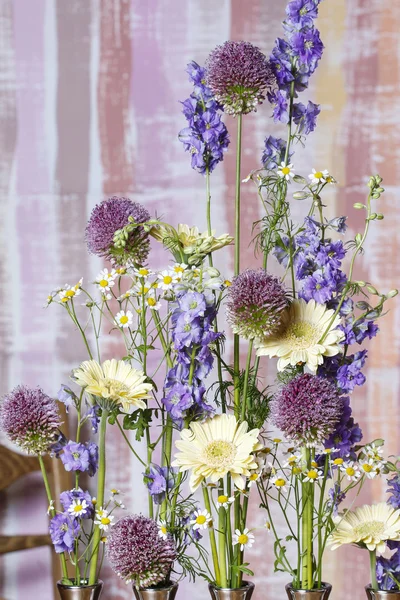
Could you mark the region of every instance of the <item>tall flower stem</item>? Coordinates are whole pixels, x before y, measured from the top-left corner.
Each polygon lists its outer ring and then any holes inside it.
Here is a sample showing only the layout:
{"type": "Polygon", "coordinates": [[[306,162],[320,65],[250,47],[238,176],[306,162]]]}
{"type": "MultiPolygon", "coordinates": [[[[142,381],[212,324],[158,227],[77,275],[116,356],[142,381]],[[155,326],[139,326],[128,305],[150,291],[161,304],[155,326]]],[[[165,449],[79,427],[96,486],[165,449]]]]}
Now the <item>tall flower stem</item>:
{"type": "MultiPolygon", "coordinates": [[[[213,560],[215,577],[215,581],[218,588],[221,586],[221,579],[219,562],[218,553],[215,535],[214,529],[211,528],[209,531],[211,551],[213,560]]],[[[205,507],[209,514],[212,514],[210,500],[208,491],[207,487],[203,484],[203,494],[205,507]]]]}
{"type": "Polygon", "coordinates": [[[329,462],[329,458],[326,454],[325,461],[323,481],[321,488],[318,515],[318,564],[317,568],[318,580],[318,588],[321,589],[322,579],[322,559],[324,551],[325,546],[323,540],[322,532],[323,524],[323,517],[324,499],[326,484],[328,476],[329,462]]]}
{"type": "MultiPolygon", "coordinates": [[[[226,563],[227,565],[226,556],[226,528],[227,514],[225,509],[222,505],[219,509],[218,538],[219,558],[220,572],[221,580],[220,585],[224,588],[228,587],[227,572],[226,563]]],[[[220,486],[219,493],[223,494],[224,492],[223,482],[220,486]]]]}
{"type": "Polygon", "coordinates": [[[243,388],[242,406],[241,411],[241,420],[244,421],[246,414],[246,410],[248,402],[247,396],[248,390],[249,375],[251,366],[252,353],[253,349],[253,338],[249,342],[247,360],[243,388]]]}
{"type": "MultiPolygon", "coordinates": [[[[104,504],[105,477],[106,469],[106,450],[105,446],[106,436],[106,430],[108,415],[108,411],[103,408],[99,428],[99,462],[98,467],[97,500],[97,504],[101,509],[104,504]]],[[[94,532],[92,543],[93,552],[91,560],[89,578],[89,585],[95,585],[97,578],[97,567],[98,557],[101,535],[101,530],[99,526],[97,526],[94,532]]]]}
{"type": "MultiPolygon", "coordinates": [[[[234,276],[238,275],[240,270],[240,227],[241,205],[241,159],[242,137],[242,114],[238,114],[237,131],[236,164],[236,180],[235,203],[235,242],[234,265],[234,276]]],[[[240,413],[240,391],[239,387],[240,369],[240,356],[239,337],[236,333],[234,336],[234,411],[237,418],[240,413]]]]}
{"type": "Polygon", "coordinates": [[[376,575],[376,550],[372,550],[374,551],[369,551],[370,561],[371,581],[371,585],[373,590],[378,590],[378,587],[376,575]]]}
{"type": "MultiPolygon", "coordinates": [[[[314,584],[313,579],[313,483],[305,482],[302,485],[302,553],[303,557],[302,566],[302,589],[312,589],[314,584]]],[[[310,469],[311,455],[309,448],[305,447],[302,450],[302,460],[307,470],[310,469]]]]}
{"type": "MultiPolygon", "coordinates": [[[[49,506],[52,506],[53,501],[50,487],[47,474],[42,456],[38,454],[38,458],[41,471],[45,488],[49,506]]],[[[66,559],[64,553],[60,554],[60,559],[63,578],[64,580],[68,581],[68,575],[66,559]]],[[[49,512],[52,518],[56,515],[56,511],[52,508],[49,512]]]]}

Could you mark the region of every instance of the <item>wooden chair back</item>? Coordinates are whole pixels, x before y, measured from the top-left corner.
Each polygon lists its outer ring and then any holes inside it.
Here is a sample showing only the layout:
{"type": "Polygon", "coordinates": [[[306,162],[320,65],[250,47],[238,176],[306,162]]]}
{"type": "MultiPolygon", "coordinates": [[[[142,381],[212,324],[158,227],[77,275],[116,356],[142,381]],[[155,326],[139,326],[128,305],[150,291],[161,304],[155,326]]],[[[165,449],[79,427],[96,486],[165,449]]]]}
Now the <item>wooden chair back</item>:
{"type": "MultiPolygon", "coordinates": [[[[51,557],[54,598],[58,598],[56,583],[61,577],[60,562],[58,557],[53,550],[50,535],[38,533],[34,535],[0,535],[0,556],[8,553],[46,546],[50,547],[51,557]]],[[[21,477],[33,472],[40,471],[40,466],[37,457],[22,455],[0,444],[0,494],[21,477]]],[[[72,488],[71,474],[66,472],[61,461],[45,456],[44,461],[49,480],[52,493],[52,497],[55,501],[56,508],[61,509],[57,504],[61,492],[72,488]]],[[[68,438],[68,422],[64,409],[64,419],[63,432],[68,438]]],[[[59,412],[63,412],[64,406],[62,405],[59,412]]]]}

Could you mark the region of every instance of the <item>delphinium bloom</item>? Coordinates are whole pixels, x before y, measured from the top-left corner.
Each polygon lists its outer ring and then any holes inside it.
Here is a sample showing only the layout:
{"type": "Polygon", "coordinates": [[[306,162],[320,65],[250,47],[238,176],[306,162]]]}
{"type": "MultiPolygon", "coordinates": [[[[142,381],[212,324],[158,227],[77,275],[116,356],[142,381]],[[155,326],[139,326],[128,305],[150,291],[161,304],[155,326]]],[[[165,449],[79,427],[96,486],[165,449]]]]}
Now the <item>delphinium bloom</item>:
{"type": "Polygon", "coordinates": [[[217,101],[221,103],[226,113],[234,115],[246,114],[256,110],[258,106],[265,100],[266,94],[272,90],[276,84],[274,75],[269,61],[259,48],[248,42],[240,41],[226,41],[223,45],[217,46],[210,54],[206,63],[207,71],[206,80],[217,101]]]}
{"type": "Polygon", "coordinates": [[[259,356],[266,355],[270,357],[278,356],[278,371],[282,371],[289,365],[294,366],[301,362],[315,374],[319,365],[323,363],[324,357],[336,355],[341,352],[340,342],[344,336],[343,332],[338,328],[340,317],[334,315],[334,311],[312,300],[307,303],[301,299],[294,300],[288,308],[283,311],[281,316],[282,324],[278,331],[272,335],[256,341],[257,352],[259,356]]]}
{"type": "Polygon", "coordinates": [[[18,386],[5,396],[0,406],[0,428],[10,440],[27,452],[38,455],[49,451],[51,446],[58,438],[59,428],[62,424],[56,401],[48,396],[39,388],[33,389],[23,386],[18,386]]]}
{"type": "Polygon", "coordinates": [[[252,470],[257,469],[258,465],[252,452],[257,449],[259,429],[248,430],[247,422],[238,423],[234,415],[221,414],[209,419],[203,423],[192,422],[189,429],[181,430],[181,439],[175,442],[178,452],[172,465],[180,468],[180,472],[191,471],[190,482],[190,488],[193,493],[205,479],[210,483],[215,483],[227,474],[231,474],[232,480],[237,488],[243,490],[246,484],[246,477],[250,476],[252,470]]]}
{"type": "MultiPolygon", "coordinates": [[[[399,591],[400,571],[400,547],[399,546],[390,558],[378,557],[376,567],[376,575],[377,581],[380,590],[391,591],[399,591]]],[[[399,542],[392,542],[398,546],[399,542]]]]}
{"type": "Polygon", "coordinates": [[[207,171],[212,172],[218,163],[223,160],[223,155],[230,142],[228,132],[225,125],[221,120],[222,107],[215,99],[210,89],[206,84],[206,70],[198,65],[194,60],[188,64],[187,69],[189,79],[194,85],[194,89],[191,95],[183,103],[183,112],[188,122],[188,127],[180,131],[179,136],[180,141],[184,144],[185,150],[191,154],[191,164],[192,168],[203,174],[207,171]]]}
{"type": "Polygon", "coordinates": [[[168,371],[165,383],[163,404],[175,423],[182,428],[184,418],[196,419],[204,418],[213,412],[213,408],[205,402],[205,393],[206,389],[203,382],[211,370],[214,360],[209,346],[219,338],[219,334],[214,331],[213,326],[216,314],[215,301],[213,295],[207,296],[203,293],[188,291],[177,298],[176,306],[172,314],[172,336],[173,346],[177,353],[175,366],[168,371]]]}
{"type": "Polygon", "coordinates": [[[281,313],[286,308],[288,303],[285,289],[279,279],[263,269],[255,270],[247,269],[234,278],[231,286],[228,290],[227,317],[232,326],[233,332],[247,339],[262,338],[275,332],[281,324],[281,313]]]}
{"type": "Polygon", "coordinates": [[[332,433],[342,414],[342,403],[336,387],[326,379],[306,373],[298,375],[280,389],[272,403],[272,421],[285,435],[291,441],[297,444],[304,444],[310,446],[316,446],[320,444],[332,433]]]}
{"type": "Polygon", "coordinates": [[[167,467],[161,467],[152,463],[148,473],[144,473],[144,477],[149,493],[152,497],[156,505],[161,505],[165,499],[167,493],[173,489],[175,482],[175,469],[167,467]]]}
{"type": "Polygon", "coordinates": [[[341,400],[342,406],[340,419],[336,425],[333,431],[326,440],[324,444],[326,448],[335,448],[335,458],[339,457],[343,459],[347,457],[354,459],[356,458],[355,447],[362,439],[362,431],[358,423],[355,423],[352,414],[352,410],[350,404],[350,398],[341,396],[341,400]]]}
{"type": "Polygon", "coordinates": [[[163,540],[159,534],[159,527],[155,521],[140,515],[131,515],[121,519],[113,526],[107,539],[106,550],[107,557],[114,572],[127,583],[132,582],[139,588],[143,588],[155,586],[160,583],[169,583],[170,572],[176,557],[176,552],[173,541],[168,537],[163,540]]]}
{"type": "Polygon", "coordinates": [[[58,513],[50,520],[50,536],[56,553],[71,552],[75,551],[75,543],[79,536],[81,531],[80,523],[71,515],[67,513],[58,513]]]}
{"type": "Polygon", "coordinates": [[[388,498],[388,503],[395,508],[400,508],[400,475],[396,475],[390,479],[388,483],[389,487],[387,491],[390,495],[389,500],[388,498]]]}
{"type": "Polygon", "coordinates": [[[143,372],[132,368],[127,362],[120,360],[113,359],[106,361],[100,365],[97,361],[93,360],[83,362],[80,367],[74,370],[74,379],[78,385],[85,388],[86,393],[97,398],[97,402],[118,407],[124,413],[130,414],[139,408],[144,409],[146,406],[145,400],[151,397],[152,384],[145,383],[146,378],[143,372]]]}
{"type": "Polygon", "coordinates": [[[148,257],[150,245],[148,232],[140,225],[150,219],[150,214],[143,206],[126,198],[113,196],[94,207],[86,227],[85,236],[89,252],[98,256],[109,260],[116,266],[134,265],[143,264],[148,257]],[[119,241],[116,245],[116,235],[119,241]]]}
{"type": "Polygon", "coordinates": [[[72,441],[69,441],[64,447],[60,457],[66,471],[81,472],[87,471],[90,476],[94,476],[97,470],[98,462],[98,446],[93,442],[86,442],[85,444],[72,441]]]}

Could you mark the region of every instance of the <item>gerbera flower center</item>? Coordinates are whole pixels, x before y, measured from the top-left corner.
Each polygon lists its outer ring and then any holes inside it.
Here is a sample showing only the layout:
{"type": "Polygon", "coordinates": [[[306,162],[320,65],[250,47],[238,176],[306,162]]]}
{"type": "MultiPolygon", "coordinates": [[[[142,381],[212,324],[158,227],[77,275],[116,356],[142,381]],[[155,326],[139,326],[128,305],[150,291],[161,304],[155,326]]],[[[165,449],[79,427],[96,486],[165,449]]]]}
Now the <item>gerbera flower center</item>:
{"type": "Polygon", "coordinates": [[[246,545],[248,541],[249,538],[248,537],[246,534],[241,534],[238,538],[238,543],[242,545],[246,545]]]}
{"type": "Polygon", "coordinates": [[[292,348],[299,349],[307,349],[316,344],[317,344],[323,332],[315,325],[306,321],[298,321],[289,324],[284,336],[284,341],[290,344],[292,348]]]}
{"type": "Polygon", "coordinates": [[[101,395],[105,398],[118,399],[121,397],[128,395],[129,391],[126,385],[123,383],[114,379],[106,378],[100,382],[101,388],[101,395]]]}
{"type": "Polygon", "coordinates": [[[212,468],[221,469],[228,469],[234,461],[236,453],[236,449],[233,443],[231,442],[220,440],[209,442],[203,452],[205,463],[212,468]]]}
{"type": "Polygon", "coordinates": [[[380,538],[385,532],[385,525],[382,521],[371,521],[362,523],[354,528],[355,535],[361,539],[367,537],[375,537],[380,538]]]}

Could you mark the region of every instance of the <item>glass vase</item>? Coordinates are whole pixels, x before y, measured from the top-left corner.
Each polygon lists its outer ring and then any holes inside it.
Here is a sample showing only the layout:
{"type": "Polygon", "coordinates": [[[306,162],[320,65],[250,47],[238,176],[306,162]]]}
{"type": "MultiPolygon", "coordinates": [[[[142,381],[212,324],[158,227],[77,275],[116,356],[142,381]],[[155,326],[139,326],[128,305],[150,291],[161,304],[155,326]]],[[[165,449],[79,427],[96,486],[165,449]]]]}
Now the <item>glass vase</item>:
{"type": "Polygon", "coordinates": [[[177,593],[178,587],[178,583],[171,583],[170,585],[162,588],[146,588],[138,589],[133,585],[133,589],[136,600],[174,600],[177,593]]]}
{"type": "Polygon", "coordinates": [[[366,586],[365,589],[367,596],[369,600],[400,600],[400,591],[391,591],[377,590],[373,590],[371,586],[366,586]]]}
{"type": "Polygon", "coordinates": [[[322,582],[322,588],[318,589],[308,590],[298,590],[294,589],[292,584],[289,584],[285,587],[287,594],[289,600],[328,600],[332,589],[332,587],[330,584],[322,582]]]}
{"type": "Polygon", "coordinates": [[[58,590],[61,600],[99,600],[102,592],[103,586],[103,581],[99,580],[96,584],[92,585],[87,585],[79,586],[62,584],[61,580],[57,582],[57,586],[58,590]]]}
{"type": "Polygon", "coordinates": [[[244,581],[242,587],[237,589],[225,588],[220,588],[212,584],[209,584],[209,589],[212,600],[249,600],[252,596],[255,587],[254,583],[244,581]]]}

